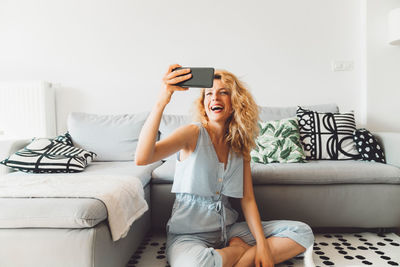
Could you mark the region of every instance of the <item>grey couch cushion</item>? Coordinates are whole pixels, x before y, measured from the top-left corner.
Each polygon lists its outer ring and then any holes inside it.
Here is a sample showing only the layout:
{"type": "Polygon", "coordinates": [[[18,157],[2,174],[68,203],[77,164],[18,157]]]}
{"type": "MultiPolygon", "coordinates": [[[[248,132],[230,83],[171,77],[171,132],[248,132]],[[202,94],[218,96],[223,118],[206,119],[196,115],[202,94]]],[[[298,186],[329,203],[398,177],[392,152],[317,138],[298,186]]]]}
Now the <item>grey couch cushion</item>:
{"type": "Polygon", "coordinates": [[[141,129],[144,124],[148,114],[147,112],[135,114],[109,115],[102,115],[73,112],[68,115],[68,130],[71,135],[74,145],[89,151],[95,152],[98,156],[93,160],[98,161],[130,161],[134,160],[134,155],[141,129]]]}
{"type": "MultiPolygon", "coordinates": [[[[122,161],[120,162],[93,162],[86,168],[84,172],[76,173],[72,174],[75,176],[96,175],[97,174],[102,175],[119,176],[117,175],[124,176],[129,176],[133,178],[135,177],[139,178],[144,188],[150,181],[152,171],[156,168],[162,164],[162,161],[155,162],[151,164],[143,166],[138,166],[132,161],[122,161]]],[[[13,172],[6,175],[14,176],[14,175],[18,176],[20,172],[13,172]]]]}
{"type": "Polygon", "coordinates": [[[0,214],[0,228],[24,228],[28,227],[33,228],[43,227],[50,228],[81,228],[92,227],[96,225],[107,218],[107,211],[105,206],[100,200],[89,198],[0,198],[1,213],[0,214]]]}
{"type": "MultiPolygon", "coordinates": [[[[1,209],[0,216],[0,228],[20,228],[29,227],[38,228],[42,227],[53,228],[81,228],[92,227],[96,225],[107,218],[107,210],[102,201],[92,198],[69,198],[61,197],[59,198],[0,198],[0,205],[1,209]]],[[[102,174],[100,175],[123,176],[136,177],[140,179],[144,187],[149,183],[153,169],[161,165],[161,161],[144,166],[136,166],[134,162],[93,162],[84,172],[72,174],[79,176],[102,174]]],[[[18,175],[17,171],[6,175],[12,176],[18,175]]]]}
{"type": "MultiPolygon", "coordinates": [[[[296,117],[296,114],[297,106],[287,107],[275,107],[261,106],[259,107],[260,115],[260,121],[278,120],[292,117],[296,117]]],[[[305,109],[309,109],[314,111],[323,112],[330,112],[335,113],[339,112],[339,107],[335,104],[324,104],[320,105],[306,106],[301,106],[305,109]]]]}
{"type": "Polygon", "coordinates": [[[172,133],[175,130],[180,127],[184,125],[191,124],[192,120],[191,116],[187,115],[186,115],[185,115],[163,114],[161,119],[159,128],[160,134],[160,140],[164,139],[166,137],[172,133]]]}
{"type": "Polygon", "coordinates": [[[400,184],[400,168],[384,164],[371,162],[359,161],[345,161],[324,160],[310,161],[306,163],[269,164],[265,164],[252,163],[252,175],[254,184],[354,184],[361,183],[400,184]]]}
{"type": "Polygon", "coordinates": [[[152,178],[151,182],[154,184],[169,184],[173,182],[173,181],[175,170],[176,161],[170,160],[169,160],[165,162],[160,166],[153,170],[152,174],[152,178]]]}
{"type": "Polygon", "coordinates": [[[147,165],[142,166],[138,166],[132,161],[122,161],[120,162],[92,162],[86,169],[84,173],[78,173],[78,175],[92,174],[111,175],[121,175],[135,177],[139,178],[141,180],[143,187],[149,183],[151,178],[151,174],[154,169],[163,163],[160,161],[147,165]]]}
{"type": "MultiPolygon", "coordinates": [[[[163,114],[160,123],[159,129],[160,137],[159,135],[160,140],[164,139],[172,133],[178,128],[185,125],[190,124],[192,121],[192,117],[188,115],[181,115],[167,114],[163,114]]],[[[176,154],[172,154],[163,160],[170,160],[174,161],[176,158],[176,154]]]]}
{"type": "MultiPolygon", "coordinates": [[[[380,163],[360,161],[345,161],[322,160],[318,161],[310,161],[306,163],[281,163],[267,164],[251,163],[253,183],[256,185],[271,184],[400,184],[400,168],[390,165],[380,163]]],[[[153,176],[152,183],[161,184],[172,183],[175,169],[175,162],[168,161],[153,171],[153,176]]]]}

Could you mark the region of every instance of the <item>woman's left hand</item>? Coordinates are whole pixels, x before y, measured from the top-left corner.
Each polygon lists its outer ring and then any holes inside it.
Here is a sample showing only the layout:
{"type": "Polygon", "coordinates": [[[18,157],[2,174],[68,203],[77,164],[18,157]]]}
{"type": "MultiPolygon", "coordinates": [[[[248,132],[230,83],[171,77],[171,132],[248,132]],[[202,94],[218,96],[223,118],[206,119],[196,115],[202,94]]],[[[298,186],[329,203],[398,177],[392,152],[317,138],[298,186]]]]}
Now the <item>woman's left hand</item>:
{"type": "Polygon", "coordinates": [[[260,246],[257,245],[256,249],[255,262],[255,266],[258,267],[273,267],[274,265],[274,263],[272,255],[270,251],[264,247],[260,246]]]}

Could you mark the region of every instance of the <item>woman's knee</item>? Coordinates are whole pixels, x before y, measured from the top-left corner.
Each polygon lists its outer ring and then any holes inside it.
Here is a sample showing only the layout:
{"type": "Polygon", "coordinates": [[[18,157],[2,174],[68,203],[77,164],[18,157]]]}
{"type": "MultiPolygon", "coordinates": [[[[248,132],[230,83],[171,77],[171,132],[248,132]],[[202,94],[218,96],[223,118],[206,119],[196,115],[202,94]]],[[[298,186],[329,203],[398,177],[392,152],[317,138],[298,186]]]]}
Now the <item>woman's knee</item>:
{"type": "Polygon", "coordinates": [[[280,225],[276,231],[273,235],[283,237],[288,237],[293,239],[307,249],[308,248],[313,245],[314,241],[314,236],[313,232],[311,228],[308,224],[298,221],[285,220],[279,222],[280,225]]]}
{"type": "Polygon", "coordinates": [[[305,247],[307,248],[313,245],[314,241],[314,235],[311,227],[307,224],[299,221],[295,221],[295,229],[294,231],[301,236],[304,241],[305,247]]]}

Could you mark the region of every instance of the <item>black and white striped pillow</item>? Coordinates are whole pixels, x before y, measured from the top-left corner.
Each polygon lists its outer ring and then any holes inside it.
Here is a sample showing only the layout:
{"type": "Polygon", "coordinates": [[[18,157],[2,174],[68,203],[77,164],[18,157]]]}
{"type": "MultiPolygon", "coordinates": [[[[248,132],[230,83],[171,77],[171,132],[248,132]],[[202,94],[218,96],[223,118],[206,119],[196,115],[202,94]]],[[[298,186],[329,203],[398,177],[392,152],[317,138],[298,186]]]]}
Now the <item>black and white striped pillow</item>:
{"type": "Polygon", "coordinates": [[[353,112],[341,113],[326,113],[311,111],[298,107],[297,111],[300,133],[300,140],[303,146],[307,159],[349,160],[360,159],[361,157],[356,148],[355,143],[353,140],[353,134],[356,129],[356,124],[353,112]]]}
{"type": "Polygon", "coordinates": [[[41,138],[39,139],[33,139],[29,145],[15,153],[0,163],[19,171],[34,173],[70,173],[83,171],[96,154],[93,152],[88,151],[72,146],[72,142],[69,134],[52,139],[41,138]]]}

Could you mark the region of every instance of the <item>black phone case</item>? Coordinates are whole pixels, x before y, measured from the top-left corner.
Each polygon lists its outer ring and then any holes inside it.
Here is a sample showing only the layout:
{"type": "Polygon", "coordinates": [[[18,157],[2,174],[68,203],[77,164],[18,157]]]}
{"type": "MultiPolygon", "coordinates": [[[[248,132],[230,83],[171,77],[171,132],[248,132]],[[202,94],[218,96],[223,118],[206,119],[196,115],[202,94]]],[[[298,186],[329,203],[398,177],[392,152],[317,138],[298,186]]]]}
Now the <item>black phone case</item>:
{"type": "Polygon", "coordinates": [[[174,69],[174,70],[190,68],[191,70],[192,76],[190,79],[183,82],[177,83],[176,85],[183,87],[207,88],[209,88],[213,87],[214,75],[214,68],[191,67],[183,67],[181,68],[174,69]]]}

